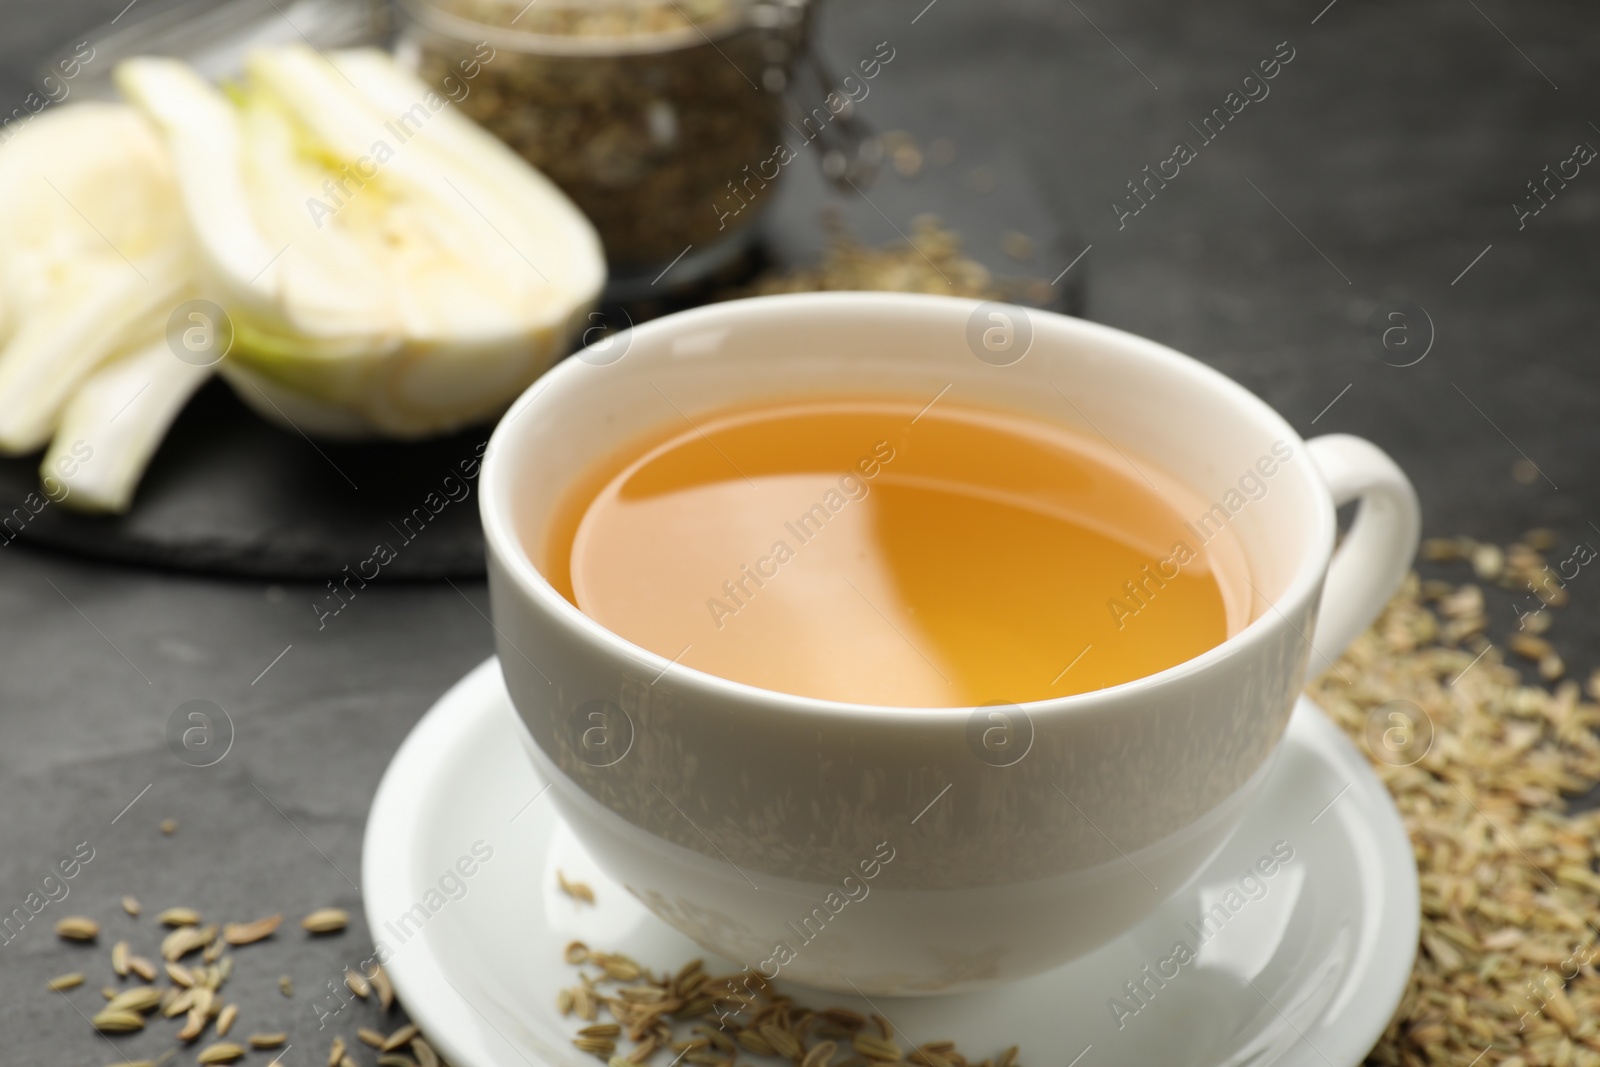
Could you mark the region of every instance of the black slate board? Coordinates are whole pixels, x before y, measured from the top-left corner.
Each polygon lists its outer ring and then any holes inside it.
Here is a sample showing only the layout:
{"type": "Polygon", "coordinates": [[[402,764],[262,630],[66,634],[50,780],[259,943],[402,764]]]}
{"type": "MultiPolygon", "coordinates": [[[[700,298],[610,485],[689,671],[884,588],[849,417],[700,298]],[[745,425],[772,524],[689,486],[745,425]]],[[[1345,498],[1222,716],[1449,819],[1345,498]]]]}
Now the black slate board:
{"type": "MultiPolygon", "coordinates": [[[[157,453],[128,514],[114,517],[83,516],[52,504],[0,536],[96,558],[172,569],[268,578],[328,580],[368,559],[381,541],[396,551],[382,572],[391,578],[477,577],[485,570],[474,482],[470,498],[448,502],[433,516],[424,503],[463,462],[472,459],[493,428],[487,425],[426,442],[346,444],[310,440],[264,421],[240,403],[225,384],[214,380],[192,400],[157,453]]],[[[954,164],[905,178],[887,167],[863,196],[838,194],[803,156],[790,167],[755,250],[717,281],[735,287],[765,266],[790,267],[819,260],[826,244],[825,211],[834,213],[863,244],[890,244],[911,233],[915,216],[931,212],[963,237],[968,252],[998,275],[1054,278],[1082,248],[1047,221],[1052,217],[1020,161],[1008,152],[968,142],[954,164]],[[1034,249],[1032,262],[1010,261],[1001,248],[1006,231],[1026,232],[1034,249]],[[971,181],[979,159],[987,180],[971,181]]],[[[37,490],[37,456],[0,460],[0,517],[37,490]]],[[[628,306],[634,323],[716,296],[705,287],[670,296],[671,275],[662,280],[663,298],[628,306]]],[[[1049,306],[1077,311],[1088,263],[1079,261],[1054,290],[1049,306]]]]}
{"type": "MultiPolygon", "coordinates": [[[[130,512],[122,516],[85,516],[55,505],[46,506],[21,530],[23,540],[95,557],[172,568],[274,578],[331,578],[369,557],[378,540],[396,548],[396,558],[383,569],[391,577],[474,576],[484,570],[474,480],[468,497],[440,505],[427,499],[463,461],[471,461],[490,432],[488,426],[420,443],[343,444],[311,441],[267,423],[246,408],[220,380],[212,380],[187,406],[153,461],[130,512]],[[394,528],[420,507],[429,520],[394,528]]],[[[0,465],[0,494],[19,501],[35,488],[37,456],[0,465]]],[[[458,499],[464,494],[453,482],[447,489],[458,499]]]]}

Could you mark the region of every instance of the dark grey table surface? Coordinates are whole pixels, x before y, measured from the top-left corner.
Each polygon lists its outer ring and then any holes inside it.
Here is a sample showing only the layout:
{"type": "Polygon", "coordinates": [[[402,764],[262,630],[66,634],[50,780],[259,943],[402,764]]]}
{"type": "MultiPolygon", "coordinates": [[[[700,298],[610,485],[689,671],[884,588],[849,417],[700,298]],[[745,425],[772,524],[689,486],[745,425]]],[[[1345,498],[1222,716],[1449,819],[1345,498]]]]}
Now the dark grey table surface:
{"type": "MultiPolygon", "coordinates": [[[[1600,168],[1586,167],[1519,229],[1527,183],[1600,136],[1600,14],[1579,0],[1517,6],[1503,1],[1229,0],[1201,5],[1152,0],[875,0],[830,8],[824,32],[830,52],[846,59],[889,39],[898,51],[866,107],[876,125],[967,145],[998,144],[1025,161],[1055,214],[1082,235],[1090,317],[1164,341],[1234,376],[1279,408],[1302,433],[1353,432],[1376,440],[1409,470],[1423,498],[1427,532],[1506,540],[1534,525],[1594,538],[1600,514],[1596,288],[1600,288],[1600,168]],[[1161,160],[1282,41],[1295,57],[1214,142],[1121,228],[1111,207],[1145,166],[1161,160]],[[1391,299],[1420,303],[1437,333],[1426,358],[1409,368],[1385,365],[1363,339],[1374,310],[1391,299]]],[[[360,841],[370,799],[388,759],[414,722],[451,683],[492,651],[485,590],[474,583],[376,583],[321,630],[311,607],[320,583],[276,585],[97,564],[16,545],[0,550],[0,915],[20,905],[81,842],[94,853],[60,900],[0,947],[0,1063],[95,1065],[156,1055],[166,1046],[151,1033],[106,1044],[77,1014],[97,1007],[106,946],[126,927],[153,949],[151,911],[177,902],[236,919],[340,904],[357,917],[343,940],[308,944],[296,935],[260,947],[229,988],[247,1031],[284,1029],[300,1047],[285,1064],[319,1064],[325,1048],[309,995],[371,941],[359,917],[360,841]],[[167,748],[168,717],[191,699],[224,707],[236,732],[228,757],[205,770],[185,766],[167,748]],[[96,915],[108,926],[99,951],[59,943],[49,926],[71,913],[96,915]],[[92,984],[65,996],[45,990],[50,975],[86,969],[92,984]],[[136,925],[115,904],[126,893],[147,905],[136,925]],[[288,1000],[276,990],[282,973],[302,990],[288,1000]]],[[[118,13],[127,0],[9,1],[0,6],[0,101],[22,100],[32,71],[65,41],[118,13]]],[[[1594,667],[1600,596],[1576,581],[1554,639],[1576,672],[1594,667]]],[[[984,163],[968,149],[958,166],[984,163]]]]}

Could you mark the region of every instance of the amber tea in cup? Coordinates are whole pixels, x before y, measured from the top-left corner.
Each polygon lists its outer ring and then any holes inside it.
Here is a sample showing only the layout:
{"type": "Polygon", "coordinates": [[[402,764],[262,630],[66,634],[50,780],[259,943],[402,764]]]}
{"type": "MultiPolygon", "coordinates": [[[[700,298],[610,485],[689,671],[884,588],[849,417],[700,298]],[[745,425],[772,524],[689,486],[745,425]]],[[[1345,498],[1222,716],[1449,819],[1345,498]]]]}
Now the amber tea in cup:
{"type": "Polygon", "coordinates": [[[1105,688],[1161,672],[1220,644],[1251,621],[1251,587],[1238,539],[1197,494],[1166,472],[1099,437],[1043,421],[957,402],[840,396],[741,407],[655,431],[596,465],[574,484],[556,512],[542,568],[554,586],[584,613],[628,641],[680,664],[763,689],[847,703],[925,707],[1035,701],[1105,688]]]}

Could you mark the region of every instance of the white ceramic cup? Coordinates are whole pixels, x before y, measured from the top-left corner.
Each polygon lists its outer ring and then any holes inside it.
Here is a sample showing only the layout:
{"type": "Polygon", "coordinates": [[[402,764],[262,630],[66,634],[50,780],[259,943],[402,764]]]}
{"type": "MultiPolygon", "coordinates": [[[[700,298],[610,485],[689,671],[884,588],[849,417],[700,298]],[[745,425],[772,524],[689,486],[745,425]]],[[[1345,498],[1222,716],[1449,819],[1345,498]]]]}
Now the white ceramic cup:
{"type": "Polygon", "coordinates": [[[558,366],[528,390],[495,430],[483,467],[481,503],[499,659],[530,753],[561,811],[606,872],[700,945],[762,975],[867,995],[948,992],[1038,973],[1118,936],[1194,877],[1227,840],[1261,781],[1309,670],[1324,671],[1381,609],[1410,566],[1420,529],[1416,496],[1401,470],[1371,443],[1338,434],[1305,441],[1270,407],[1230,379],[1158,343],[1070,317],[960,299],[897,294],[819,293],[728,302],[661,318],[558,366]],[[538,570],[553,505],[580,472],[654,429],[743,403],[845,394],[932,398],[947,388],[950,399],[1023,413],[1109,439],[1130,461],[1155,463],[1216,506],[1242,546],[1259,608],[1249,625],[1199,657],[1124,685],[1000,710],[851,705],[767,691],[681,666],[612,634],[564,599],[538,570]],[[1343,544],[1335,551],[1335,505],[1361,503],[1343,544]]]}

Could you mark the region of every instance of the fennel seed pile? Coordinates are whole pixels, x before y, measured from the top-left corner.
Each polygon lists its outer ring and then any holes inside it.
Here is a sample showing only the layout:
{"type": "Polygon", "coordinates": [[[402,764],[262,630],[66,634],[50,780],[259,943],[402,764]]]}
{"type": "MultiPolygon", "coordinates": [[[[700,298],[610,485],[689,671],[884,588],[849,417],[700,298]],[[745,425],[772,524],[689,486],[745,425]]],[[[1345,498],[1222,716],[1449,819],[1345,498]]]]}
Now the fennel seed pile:
{"type": "Polygon", "coordinates": [[[593,972],[580,972],[578,984],[559,992],[557,1010],[584,1023],[573,1040],[574,1046],[607,1062],[608,1067],[639,1067],[658,1055],[702,1067],[727,1067],[751,1058],[786,1060],[803,1067],[1018,1067],[1016,1045],[978,1064],[968,1060],[949,1040],[932,1041],[908,1050],[900,1044],[891,1022],[877,1013],[869,1018],[846,1008],[809,1009],[778,993],[762,978],[744,973],[728,976],[710,975],[696,958],[674,973],[653,974],[626,955],[592,951],[582,942],[571,942],[564,951],[565,962],[577,967],[592,966],[593,972]],[[597,1022],[603,1010],[615,1021],[597,1022]],[[624,1039],[632,1048],[618,1051],[624,1039]]]}
{"type": "MultiPolygon", "coordinates": [[[[161,963],[134,952],[132,939],[117,940],[108,959],[113,982],[102,987],[103,1006],[85,1018],[104,1038],[136,1036],[164,1021],[177,1026],[166,1049],[155,1058],[122,1060],[110,1067],[164,1067],[182,1055],[205,1067],[267,1057],[266,1067],[290,1067],[283,1058],[293,1047],[289,1033],[274,1031],[233,1032],[242,1010],[227,1000],[222,992],[233,975],[238,949],[276,936],[283,922],[282,914],[245,922],[205,923],[200,912],[188,907],[167,907],[155,919],[164,930],[153,954],[161,963]]],[[[414,1025],[407,1023],[387,1034],[363,1026],[356,1031],[355,1042],[373,1049],[375,1067],[450,1067],[414,1025]]],[[[374,1001],[385,1016],[398,1006],[393,988],[381,965],[373,964],[363,975],[347,969],[343,983],[355,998],[374,1001]]],[[[305,916],[299,924],[310,937],[338,935],[348,927],[349,915],[341,908],[321,908],[305,916]]],[[[64,941],[95,943],[103,930],[99,922],[87,916],[67,916],[56,922],[55,932],[64,941]]],[[[327,1067],[369,1067],[355,1046],[336,1035],[326,1056],[327,1067]]],[[[85,984],[88,977],[80,970],[50,978],[45,987],[63,996],[85,984]]],[[[119,903],[129,918],[137,919],[142,910],[136,898],[124,896],[119,903]]],[[[278,985],[285,998],[294,995],[289,978],[281,977],[278,985]]]]}
{"type": "Polygon", "coordinates": [[[1506,647],[1544,684],[1524,682],[1522,673],[1486,635],[1489,623],[1481,586],[1410,578],[1375,625],[1355,643],[1337,666],[1311,684],[1308,692],[1366,752],[1372,717],[1388,702],[1405,699],[1424,711],[1434,738],[1425,755],[1407,767],[1372,761],[1399,807],[1417,855],[1422,902],[1421,943],[1404,1001],[1367,1062],[1387,1067],[1441,1064],[1516,1067],[1600,1067],[1600,988],[1594,964],[1600,945],[1599,810],[1571,811],[1565,798],[1589,792],[1600,779],[1600,676],[1580,689],[1542,635],[1568,597],[1557,571],[1573,556],[1544,530],[1504,548],[1461,539],[1425,542],[1422,558],[1432,563],[1470,565],[1474,579],[1516,592],[1521,629],[1513,627],[1506,647]]]}
{"type": "Polygon", "coordinates": [[[824,211],[822,223],[830,238],[821,263],[787,271],[774,271],[757,278],[748,288],[727,294],[727,298],[803,292],[844,290],[929,293],[989,300],[1007,300],[1035,306],[1048,306],[1058,297],[1052,285],[1042,279],[999,277],[963,251],[961,237],[930,214],[916,216],[909,239],[882,247],[866,246],[850,235],[836,212],[824,211]]]}

